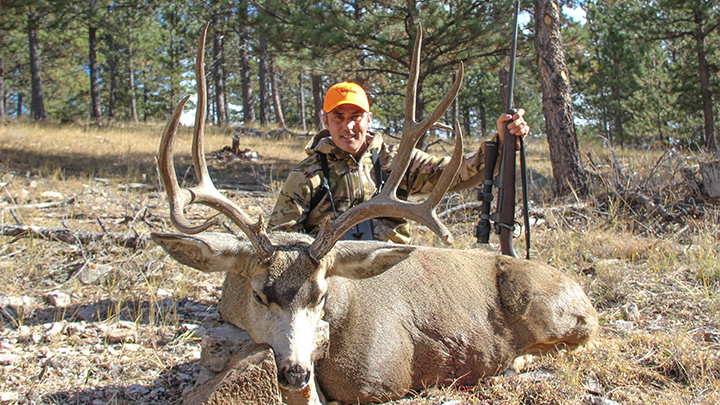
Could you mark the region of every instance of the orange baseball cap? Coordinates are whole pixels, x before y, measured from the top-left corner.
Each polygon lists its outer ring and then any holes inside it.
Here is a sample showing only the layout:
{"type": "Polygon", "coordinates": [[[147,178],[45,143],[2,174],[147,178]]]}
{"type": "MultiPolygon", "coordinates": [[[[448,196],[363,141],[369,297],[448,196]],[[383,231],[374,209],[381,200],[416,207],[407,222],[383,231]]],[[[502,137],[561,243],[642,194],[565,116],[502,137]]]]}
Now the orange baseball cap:
{"type": "Polygon", "coordinates": [[[325,113],[329,113],[337,107],[344,104],[350,104],[355,105],[363,109],[364,111],[369,112],[369,104],[367,96],[364,90],[358,84],[347,82],[340,82],[330,87],[327,91],[324,100],[323,109],[325,113]]]}

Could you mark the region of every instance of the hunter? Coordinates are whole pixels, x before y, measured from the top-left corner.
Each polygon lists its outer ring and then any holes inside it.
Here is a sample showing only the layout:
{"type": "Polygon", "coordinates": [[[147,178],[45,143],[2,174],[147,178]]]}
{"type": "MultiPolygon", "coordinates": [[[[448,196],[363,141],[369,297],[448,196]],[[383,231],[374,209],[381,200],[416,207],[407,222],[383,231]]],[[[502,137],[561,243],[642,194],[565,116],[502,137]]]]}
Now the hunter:
{"type": "MultiPolygon", "coordinates": [[[[323,106],[323,122],[326,128],[316,134],[306,147],[307,157],[291,171],[282,189],[269,220],[271,230],[292,231],[316,235],[319,226],[328,215],[332,220],[350,208],[372,198],[382,187],[389,174],[389,168],[397,150],[396,146],[385,142],[381,134],[369,130],[372,117],[366,92],[357,83],[341,82],[330,87],[326,93],[323,106]]],[[[405,199],[409,195],[430,193],[450,159],[449,157],[439,158],[414,148],[409,167],[397,191],[398,198],[405,199]]],[[[343,239],[390,241],[405,244],[411,243],[411,230],[406,220],[394,218],[377,218],[362,222],[346,233],[343,239]]],[[[464,157],[458,173],[450,190],[460,190],[470,188],[480,183],[484,177],[484,160],[485,141],[478,150],[464,157]]],[[[523,117],[525,111],[520,108],[515,115],[503,114],[497,120],[498,132],[493,139],[503,141],[505,121],[511,121],[508,126],[510,133],[517,136],[526,136],[529,132],[529,128],[523,117]]]]}

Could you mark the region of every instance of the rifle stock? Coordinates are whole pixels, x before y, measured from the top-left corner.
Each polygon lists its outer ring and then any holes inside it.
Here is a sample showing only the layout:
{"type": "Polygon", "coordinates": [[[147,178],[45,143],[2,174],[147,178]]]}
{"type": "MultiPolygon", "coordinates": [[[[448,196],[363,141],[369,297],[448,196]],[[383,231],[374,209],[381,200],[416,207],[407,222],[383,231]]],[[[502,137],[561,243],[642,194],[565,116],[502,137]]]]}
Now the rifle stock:
{"type": "MultiPolygon", "coordinates": [[[[501,254],[518,257],[512,242],[515,214],[515,200],[516,144],[519,138],[512,135],[508,128],[509,122],[505,122],[504,139],[502,143],[502,154],[497,182],[498,194],[497,210],[491,218],[489,214],[490,204],[492,200],[493,172],[497,158],[498,145],[494,142],[486,142],[486,159],[485,164],[486,176],[482,190],[479,194],[478,199],[483,202],[481,210],[480,221],[476,228],[476,235],[478,243],[488,243],[490,228],[490,218],[495,220],[495,230],[499,235],[501,254]]],[[[514,102],[513,96],[517,40],[519,1],[514,3],[514,19],[509,76],[507,90],[507,97],[504,111],[508,114],[514,115],[518,112],[513,107],[514,102]]],[[[527,217],[527,201],[525,169],[524,144],[520,136],[523,177],[523,199],[525,214],[527,253],[526,258],[529,258],[529,217],[527,217]]]]}
{"type": "MultiPolygon", "coordinates": [[[[512,241],[515,219],[515,199],[516,145],[514,137],[509,132],[508,125],[506,122],[505,127],[505,137],[502,147],[502,157],[500,169],[500,177],[498,181],[498,208],[496,226],[496,230],[499,234],[500,245],[502,254],[514,257],[518,256],[514,249],[512,241]]],[[[513,109],[507,109],[507,113],[513,115],[517,112],[513,109]]]]}

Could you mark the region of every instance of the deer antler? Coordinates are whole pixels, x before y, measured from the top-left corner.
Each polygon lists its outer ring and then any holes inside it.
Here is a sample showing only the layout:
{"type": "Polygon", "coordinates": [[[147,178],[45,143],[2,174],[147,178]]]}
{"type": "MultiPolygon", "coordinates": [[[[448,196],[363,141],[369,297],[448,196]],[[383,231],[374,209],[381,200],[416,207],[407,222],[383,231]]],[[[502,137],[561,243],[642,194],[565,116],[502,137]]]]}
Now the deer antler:
{"type": "Polygon", "coordinates": [[[452,243],[453,238],[446,226],[437,218],[435,208],[449,187],[459,168],[462,152],[462,134],[459,126],[456,122],[456,145],[450,162],[443,172],[429,197],[422,204],[399,200],[396,195],[397,189],[409,165],[413,150],[418,140],[447,110],[457,95],[463,78],[464,66],[460,65],[452,88],[435,110],[426,118],[418,124],[415,120],[416,96],[419,73],[419,56],[422,39],[422,27],[418,26],[406,94],[405,118],[402,137],[391,169],[391,173],[385,185],[379,194],[371,199],[345,212],[332,222],[326,219],[310,249],[311,255],[318,261],[327,254],[346,231],[356,224],[368,219],[379,217],[399,217],[412,219],[429,227],[447,244],[452,243]]]}
{"type": "Polygon", "coordinates": [[[263,261],[269,261],[272,257],[275,250],[265,231],[265,224],[261,215],[257,223],[253,223],[240,207],[220,193],[213,184],[208,171],[204,153],[204,123],[206,115],[206,88],[204,72],[204,49],[207,30],[209,24],[206,24],[201,33],[198,45],[196,60],[197,103],[192,150],[192,154],[198,185],[189,189],[179,188],[173,160],[173,153],[175,137],[183,109],[189,97],[185,97],[175,109],[162,135],[159,151],[158,162],[158,171],[169,199],[170,209],[170,218],[177,229],[188,234],[194,234],[204,231],[219,221],[214,219],[197,226],[190,223],[184,214],[184,208],[192,203],[205,205],[216,210],[225,215],[238,226],[248,237],[263,261]]]}

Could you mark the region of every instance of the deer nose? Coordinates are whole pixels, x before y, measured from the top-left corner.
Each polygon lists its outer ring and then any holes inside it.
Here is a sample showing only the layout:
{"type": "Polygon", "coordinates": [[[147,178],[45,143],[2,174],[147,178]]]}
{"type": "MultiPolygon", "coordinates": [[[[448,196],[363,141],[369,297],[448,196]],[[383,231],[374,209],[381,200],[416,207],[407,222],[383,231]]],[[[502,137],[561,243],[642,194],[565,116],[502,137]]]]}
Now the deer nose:
{"type": "Polygon", "coordinates": [[[310,374],[309,370],[301,366],[296,364],[285,368],[282,371],[287,387],[290,388],[299,389],[306,385],[309,382],[310,374]]]}

